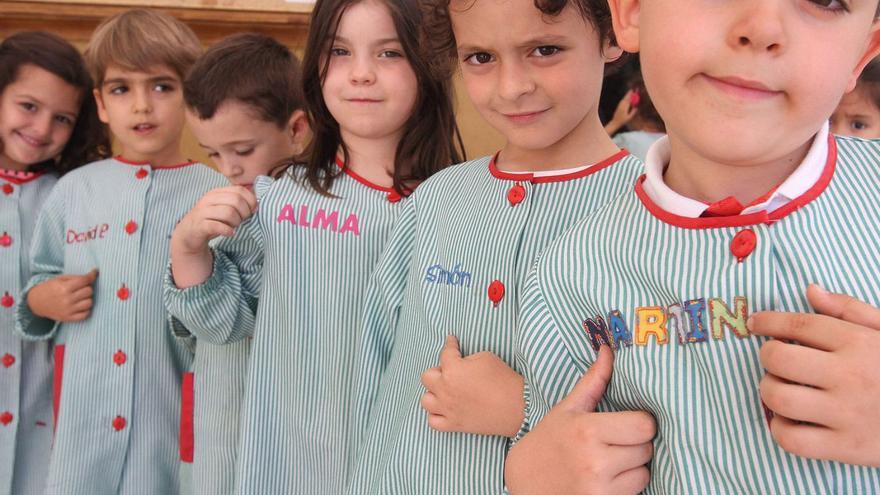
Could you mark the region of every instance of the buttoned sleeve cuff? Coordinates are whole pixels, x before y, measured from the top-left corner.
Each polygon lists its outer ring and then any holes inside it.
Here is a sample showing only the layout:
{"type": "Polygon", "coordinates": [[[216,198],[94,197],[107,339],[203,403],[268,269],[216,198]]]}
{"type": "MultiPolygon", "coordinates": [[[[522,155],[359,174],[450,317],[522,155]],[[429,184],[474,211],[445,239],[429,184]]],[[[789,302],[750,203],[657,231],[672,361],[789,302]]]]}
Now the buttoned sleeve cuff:
{"type": "Polygon", "coordinates": [[[52,274],[43,274],[32,277],[25,289],[21,294],[15,308],[15,330],[18,335],[25,340],[34,341],[51,340],[57,333],[61,323],[50,319],[39,316],[33,313],[27,302],[28,294],[34,287],[47,281],[56,276],[52,274]]]}

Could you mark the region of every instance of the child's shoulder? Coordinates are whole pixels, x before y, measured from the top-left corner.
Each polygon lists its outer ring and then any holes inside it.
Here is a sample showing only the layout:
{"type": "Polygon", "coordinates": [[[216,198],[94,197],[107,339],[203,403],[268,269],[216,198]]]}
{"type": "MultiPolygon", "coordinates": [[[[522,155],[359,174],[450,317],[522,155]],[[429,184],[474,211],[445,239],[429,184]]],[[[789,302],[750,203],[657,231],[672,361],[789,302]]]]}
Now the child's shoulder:
{"type": "Polygon", "coordinates": [[[424,196],[427,194],[435,194],[440,191],[445,190],[451,190],[456,191],[463,185],[470,187],[474,186],[474,181],[483,178],[488,178],[490,175],[489,166],[492,156],[485,156],[483,157],[450,166],[436,173],[419,185],[413,195],[415,197],[424,196]]]}

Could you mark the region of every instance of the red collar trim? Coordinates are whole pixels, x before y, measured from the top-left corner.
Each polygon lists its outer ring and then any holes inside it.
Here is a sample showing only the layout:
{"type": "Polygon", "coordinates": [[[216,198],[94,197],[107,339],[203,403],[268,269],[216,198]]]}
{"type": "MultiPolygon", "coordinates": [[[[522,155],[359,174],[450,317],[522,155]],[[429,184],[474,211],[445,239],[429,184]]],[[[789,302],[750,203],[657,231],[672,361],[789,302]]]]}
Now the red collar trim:
{"type": "Polygon", "coordinates": [[[497,168],[496,160],[500,151],[495,153],[492,157],[489,163],[489,171],[493,177],[504,180],[510,180],[522,182],[530,182],[534,184],[545,183],[563,182],[582,178],[597,172],[611,165],[630,154],[627,150],[622,150],[601,161],[582,170],[566,174],[542,176],[535,177],[532,173],[519,173],[503,171],[497,168]]]}
{"type": "Polygon", "coordinates": [[[119,162],[127,165],[138,166],[151,166],[151,168],[155,170],[173,169],[180,168],[196,164],[198,162],[191,160],[187,160],[186,162],[178,164],[163,166],[152,166],[150,165],[148,161],[136,161],[130,160],[125,158],[120,155],[118,155],[113,158],[119,162]]]}
{"type": "Polygon", "coordinates": [[[390,202],[396,202],[401,199],[401,195],[393,188],[382,186],[372,182],[365,178],[359,175],[349,168],[344,166],[343,161],[338,157],[336,157],[336,164],[340,169],[342,171],[358,182],[367,187],[387,194],[390,202]]]}
{"type": "Polygon", "coordinates": [[[44,174],[44,172],[38,172],[20,171],[0,169],[0,179],[17,185],[21,185],[35,180],[44,174]]]}
{"type": "Polygon", "coordinates": [[[821,195],[831,182],[836,167],[837,153],[837,147],[833,135],[829,134],[828,158],[822,174],[815,184],[803,194],[771,213],[760,212],[744,215],[738,215],[723,217],[705,217],[693,218],[680,216],[666,211],[653,202],[644,190],[643,183],[645,179],[644,175],[638,178],[635,188],[635,192],[640,200],[652,215],[665,223],[682,228],[695,229],[705,229],[729,227],[739,227],[759,224],[763,223],[770,224],[779,220],[809,203],[821,195]]]}

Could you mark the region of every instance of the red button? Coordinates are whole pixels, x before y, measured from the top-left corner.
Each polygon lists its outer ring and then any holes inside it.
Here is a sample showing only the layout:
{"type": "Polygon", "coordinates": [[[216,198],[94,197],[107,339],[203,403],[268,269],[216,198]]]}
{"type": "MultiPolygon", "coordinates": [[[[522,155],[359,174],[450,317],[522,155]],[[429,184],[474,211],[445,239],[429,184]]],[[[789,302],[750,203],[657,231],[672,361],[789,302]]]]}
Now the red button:
{"type": "Polygon", "coordinates": [[[119,431],[125,428],[127,423],[125,419],[126,418],[120,417],[122,416],[118,416],[113,419],[112,423],[112,427],[117,431],[119,431]]]}
{"type": "Polygon", "coordinates": [[[14,188],[11,184],[7,183],[6,183],[2,185],[2,190],[5,195],[10,195],[14,192],[14,188]]]}
{"type": "Polygon", "coordinates": [[[148,175],[148,171],[144,168],[139,168],[135,175],[137,179],[143,179],[147,177],[148,175]]]}
{"type": "Polygon", "coordinates": [[[736,257],[739,262],[742,262],[746,257],[752,253],[756,246],[757,240],[756,234],[751,229],[746,229],[737,233],[732,240],[730,247],[732,254],[736,257]]]}
{"type": "Polygon", "coordinates": [[[7,232],[3,232],[2,236],[0,236],[0,246],[4,247],[8,247],[12,245],[12,240],[11,236],[9,236],[7,232]]]}
{"type": "Polygon", "coordinates": [[[505,287],[503,283],[499,280],[495,280],[489,285],[488,290],[488,298],[492,301],[494,306],[497,307],[500,302],[503,298],[505,293],[505,287]]]}
{"type": "Polygon", "coordinates": [[[113,356],[113,362],[118,366],[122,366],[127,360],[127,356],[122,350],[118,350],[113,356]]]}
{"type": "Polygon", "coordinates": [[[13,421],[13,416],[11,412],[7,411],[6,411],[1,414],[0,415],[0,423],[1,423],[5,426],[9,424],[13,421]]]}
{"type": "Polygon", "coordinates": [[[511,205],[511,206],[515,206],[523,201],[526,195],[526,190],[521,184],[517,183],[509,189],[507,194],[507,198],[511,205]]]}
{"type": "Polygon", "coordinates": [[[5,368],[9,368],[14,364],[16,360],[14,356],[8,353],[6,353],[0,360],[5,368]]]}
{"type": "Polygon", "coordinates": [[[0,300],[0,304],[4,307],[9,308],[13,306],[15,302],[13,297],[7,292],[4,292],[4,294],[0,300]]]}
{"type": "Polygon", "coordinates": [[[126,224],[124,228],[126,232],[130,235],[134,234],[137,230],[138,226],[137,223],[132,220],[126,224]]]}
{"type": "Polygon", "coordinates": [[[128,299],[130,295],[130,291],[123,283],[122,287],[119,288],[117,292],[117,296],[119,299],[124,301],[128,299]]]}
{"type": "Polygon", "coordinates": [[[392,203],[396,203],[400,201],[403,197],[396,191],[391,191],[387,196],[387,200],[392,203]]]}

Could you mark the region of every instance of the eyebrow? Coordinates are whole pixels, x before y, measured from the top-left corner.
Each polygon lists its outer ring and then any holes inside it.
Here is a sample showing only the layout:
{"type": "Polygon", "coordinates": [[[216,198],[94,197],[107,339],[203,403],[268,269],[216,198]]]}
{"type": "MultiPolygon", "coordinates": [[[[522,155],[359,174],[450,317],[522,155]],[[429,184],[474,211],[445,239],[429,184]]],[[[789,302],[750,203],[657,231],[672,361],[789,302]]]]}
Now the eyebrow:
{"type": "MultiPolygon", "coordinates": [[[[224,147],[237,145],[246,144],[250,145],[255,143],[255,140],[251,139],[245,139],[241,140],[233,141],[224,143],[219,147],[224,147]]],[[[214,148],[203,144],[199,141],[199,146],[203,148],[213,150],[214,148]]]]}
{"type": "MultiPolygon", "coordinates": [[[[516,45],[517,48],[529,48],[538,46],[557,45],[565,45],[570,44],[569,39],[564,36],[554,35],[545,35],[528,39],[516,45]]],[[[493,50],[476,45],[468,44],[458,45],[458,53],[488,52],[493,50]]]]}
{"type": "MultiPolygon", "coordinates": [[[[162,76],[151,77],[146,80],[146,82],[152,84],[169,82],[176,83],[177,79],[171,76],[162,75],[162,76]]],[[[103,86],[115,84],[130,84],[130,79],[126,78],[115,78],[111,79],[104,80],[103,86]]]]}
{"type": "MultiPolygon", "coordinates": [[[[371,45],[380,45],[392,43],[401,43],[399,37],[394,37],[390,38],[384,38],[374,41],[371,45]]],[[[336,35],[334,39],[343,43],[352,44],[352,41],[342,36],[336,35]]]]}

